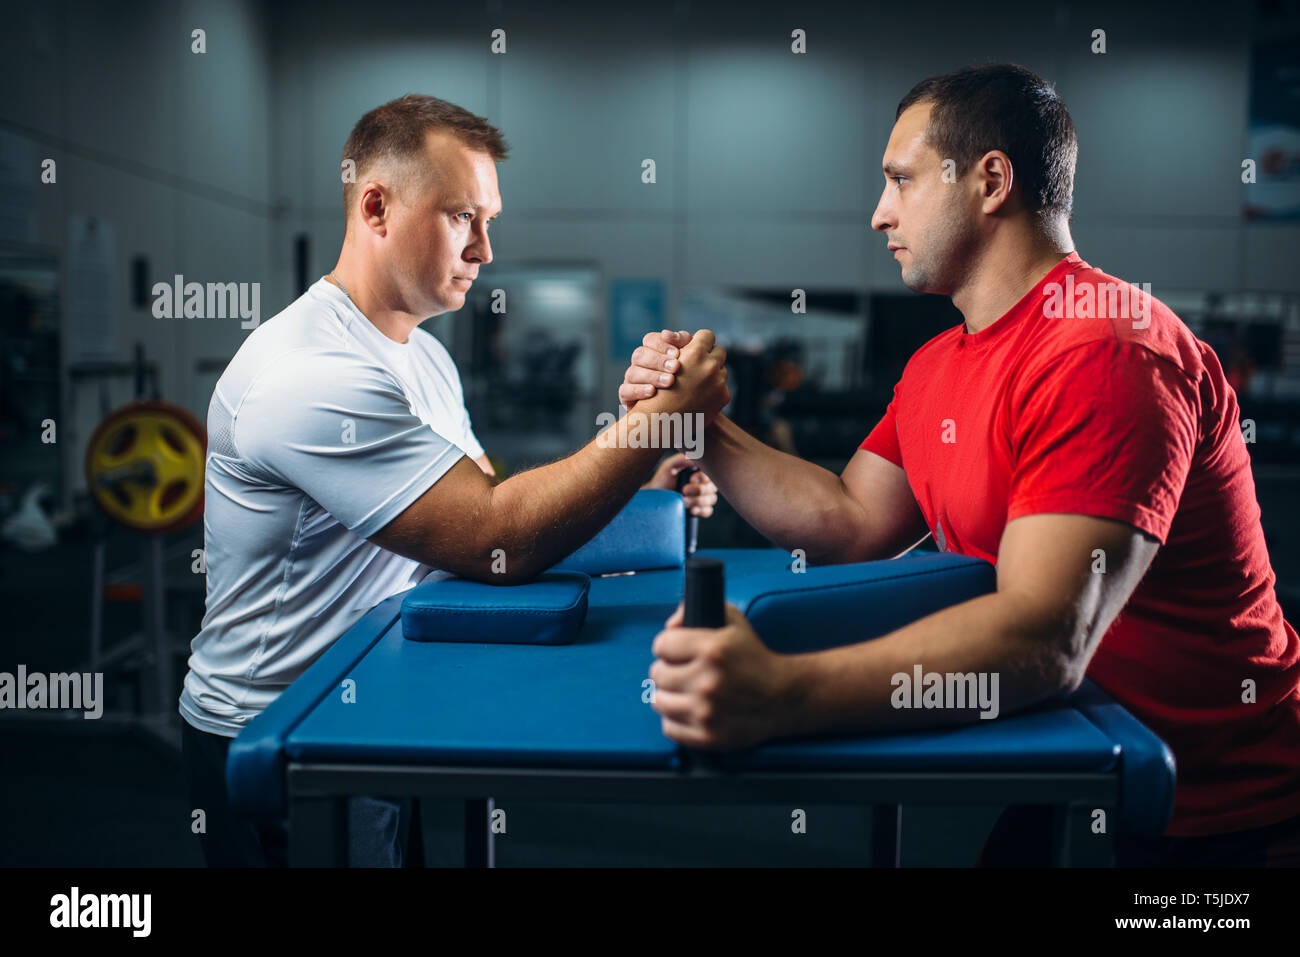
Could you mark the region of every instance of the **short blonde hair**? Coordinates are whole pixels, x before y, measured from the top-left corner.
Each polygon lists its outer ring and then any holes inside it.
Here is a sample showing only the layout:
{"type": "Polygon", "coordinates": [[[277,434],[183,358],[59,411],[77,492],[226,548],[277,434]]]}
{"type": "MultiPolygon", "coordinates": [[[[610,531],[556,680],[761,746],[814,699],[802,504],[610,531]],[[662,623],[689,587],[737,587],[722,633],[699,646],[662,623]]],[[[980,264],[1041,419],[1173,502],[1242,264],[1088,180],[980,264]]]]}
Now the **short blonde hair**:
{"type": "MultiPolygon", "coordinates": [[[[484,119],[458,106],[432,96],[410,93],[369,111],[354,126],[343,149],[343,162],[352,161],[356,181],[363,182],[366,173],[378,162],[386,160],[415,169],[425,161],[426,134],[432,130],[446,130],[471,149],[488,153],[496,163],[505,160],[509,148],[500,131],[484,119]]],[[[344,180],[343,185],[345,220],[356,198],[357,183],[344,180]]]]}

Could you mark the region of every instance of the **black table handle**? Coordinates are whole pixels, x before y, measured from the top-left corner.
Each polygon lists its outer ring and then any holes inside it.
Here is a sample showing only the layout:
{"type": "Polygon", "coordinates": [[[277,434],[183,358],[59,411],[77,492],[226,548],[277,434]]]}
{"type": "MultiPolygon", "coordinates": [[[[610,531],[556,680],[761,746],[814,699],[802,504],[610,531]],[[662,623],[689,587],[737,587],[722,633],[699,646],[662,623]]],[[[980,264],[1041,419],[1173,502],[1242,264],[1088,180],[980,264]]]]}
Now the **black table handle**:
{"type": "MultiPolygon", "coordinates": [[[[686,546],[686,555],[691,557],[697,550],[699,518],[687,511],[685,532],[686,546]]],[[[699,467],[689,466],[679,471],[676,480],[676,489],[680,494],[694,474],[700,471],[699,467]]]]}
{"type": "Polygon", "coordinates": [[[726,624],[724,570],[723,563],[715,559],[705,558],[688,558],[685,565],[684,610],[683,626],[690,628],[720,628],[726,624]]]}

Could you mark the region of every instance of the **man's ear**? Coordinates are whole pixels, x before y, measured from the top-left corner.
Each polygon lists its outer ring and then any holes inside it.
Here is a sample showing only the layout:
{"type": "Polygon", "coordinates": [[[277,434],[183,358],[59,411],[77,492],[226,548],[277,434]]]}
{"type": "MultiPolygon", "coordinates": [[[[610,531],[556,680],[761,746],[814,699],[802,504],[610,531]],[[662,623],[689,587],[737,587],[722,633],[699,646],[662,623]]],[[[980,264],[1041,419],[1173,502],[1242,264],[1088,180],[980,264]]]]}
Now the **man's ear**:
{"type": "Polygon", "coordinates": [[[362,187],[360,199],[362,224],[367,228],[381,235],[386,235],[388,213],[388,199],[385,189],[381,184],[374,182],[366,182],[362,187]]]}
{"type": "Polygon", "coordinates": [[[977,161],[974,171],[980,186],[982,211],[989,214],[997,212],[1009,201],[1014,181],[1014,171],[1008,155],[1000,150],[991,150],[977,161]]]}

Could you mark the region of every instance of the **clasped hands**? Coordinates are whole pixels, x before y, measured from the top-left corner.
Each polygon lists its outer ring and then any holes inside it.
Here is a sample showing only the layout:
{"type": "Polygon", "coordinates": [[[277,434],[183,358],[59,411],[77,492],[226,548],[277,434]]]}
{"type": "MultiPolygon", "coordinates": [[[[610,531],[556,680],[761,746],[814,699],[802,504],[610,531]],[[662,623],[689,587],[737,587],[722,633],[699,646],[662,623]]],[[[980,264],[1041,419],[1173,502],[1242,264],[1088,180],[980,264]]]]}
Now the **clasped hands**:
{"type": "MultiPolygon", "coordinates": [[[[789,658],[769,651],[734,604],[726,605],[726,626],[715,629],[682,627],[684,608],[680,603],[652,644],[655,659],[648,673],[653,685],[651,705],[661,716],[663,734],[686,747],[721,750],[747,747],[788,730],[793,722],[796,686],[789,658]]],[[[719,367],[725,396],[725,351],[714,344],[714,336],[708,329],[695,333],[665,331],[647,334],[633,355],[619,391],[620,402],[630,410],[641,401],[674,388],[679,380],[716,402],[717,396],[701,378],[717,378],[719,367]]],[[[674,488],[672,477],[691,461],[681,454],[668,458],[649,487],[674,488]]],[[[718,492],[715,485],[700,471],[690,481],[700,485],[695,501],[710,514],[718,492]]],[[[707,416],[710,422],[726,399],[707,416]]]]}
{"type": "MultiPolygon", "coordinates": [[[[708,423],[731,398],[726,385],[725,350],[715,344],[712,333],[703,329],[688,355],[682,353],[694,337],[687,333],[674,333],[665,329],[665,333],[648,333],[635,351],[619,392],[620,402],[630,411],[641,399],[651,399],[659,389],[670,390],[676,384],[683,358],[692,358],[692,374],[673,398],[671,411],[689,413],[700,412],[708,423]],[[646,386],[637,386],[635,392],[628,391],[628,382],[645,382],[646,386]],[[675,337],[672,343],[665,336],[675,337]]],[[[682,490],[685,505],[691,515],[706,518],[712,515],[717,501],[717,487],[703,471],[696,470],[682,490]]],[[[675,490],[678,473],[696,464],[684,454],[678,453],[663,461],[644,488],[675,490]]]]}

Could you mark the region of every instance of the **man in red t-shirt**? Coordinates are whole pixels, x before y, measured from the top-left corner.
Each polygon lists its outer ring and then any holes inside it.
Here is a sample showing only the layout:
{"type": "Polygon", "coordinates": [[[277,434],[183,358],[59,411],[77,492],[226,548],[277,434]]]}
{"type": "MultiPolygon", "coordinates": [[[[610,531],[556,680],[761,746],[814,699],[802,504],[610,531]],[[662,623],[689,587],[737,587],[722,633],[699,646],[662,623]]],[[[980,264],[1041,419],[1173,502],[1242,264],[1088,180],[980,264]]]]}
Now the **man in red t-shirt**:
{"type": "MultiPolygon", "coordinates": [[[[656,640],[651,672],[665,735],[692,747],[739,748],[773,736],[848,728],[907,728],[972,719],[976,712],[895,710],[890,677],[922,661],[927,672],[998,672],[1003,714],[1078,688],[1086,674],[1170,744],[1179,768],[1174,813],[1163,840],[1147,847],[1121,842],[1120,863],[1300,863],[1300,642],[1277,602],[1237,401],[1214,352],[1151,294],[1091,267],[1076,254],[1069,227],[1077,139],[1067,111],[1050,86],[1023,67],[989,65],[923,81],[904,98],[882,162],[886,183],[871,225],[885,235],[910,289],[950,296],[966,321],[927,342],[909,361],[885,414],[840,476],[767,447],[720,415],[706,435],[702,465],[743,518],[775,542],[826,564],[893,557],[932,533],[939,549],[984,558],[997,566],[997,592],[956,605],[874,641],[813,654],[781,657],[768,651],[733,606],[724,630],[684,629],[679,609],[656,640]]],[[[686,333],[652,333],[637,352],[619,394],[629,408],[675,372],[686,333]]],[[[984,862],[1011,862],[1006,839],[1034,817],[1013,807],[996,828],[984,862]]]]}

